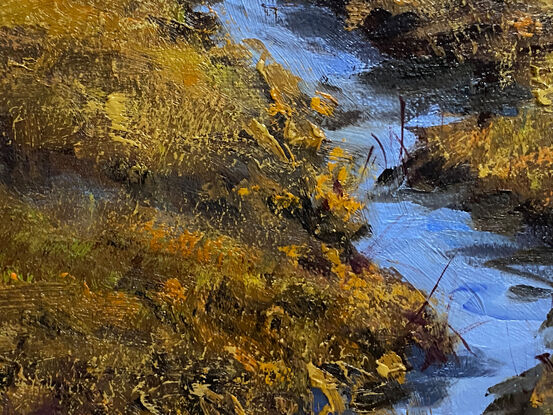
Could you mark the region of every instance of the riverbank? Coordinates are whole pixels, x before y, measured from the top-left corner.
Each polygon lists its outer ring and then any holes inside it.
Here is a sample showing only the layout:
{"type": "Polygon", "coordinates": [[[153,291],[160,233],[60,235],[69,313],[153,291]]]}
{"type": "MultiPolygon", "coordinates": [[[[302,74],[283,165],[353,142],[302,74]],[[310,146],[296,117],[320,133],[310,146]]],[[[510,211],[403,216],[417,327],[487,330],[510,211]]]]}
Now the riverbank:
{"type": "Polygon", "coordinates": [[[322,394],[328,411],[389,407],[400,395],[408,366],[406,352],[413,345],[423,351],[428,365],[446,360],[455,343],[444,317],[431,310],[424,295],[392,271],[382,269],[358,253],[351,242],[368,231],[354,192],[362,179],[350,153],[326,141],[318,122],[332,116],[336,103],[331,94],[306,95],[297,87],[300,80],[274,60],[261,42],[235,43],[221,33],[214,15],[192,11],[194,4],[155,0],[145,2],[59,1],[56,9],[34,0],[9,1],[0,11],[1,134],[0,237],[0,288],[3,407],[21,412],[176,413],[264,413],[287,414],[313,411],[312,390],[322,394]]]}
{"type": "Polygon", "coordinates": [[[408,162],[410,167],[407,180],[415,187],[429,189],[444,188],[451,185],[471,183],[472,187],[465,194],[464,207],[476,213],[485,206],[512,214],[518,213],[526,224],[546,243],[552,244],[551,228],[553,215],[551,203],[551,189],[553,173],[553,161],[550,156],[553,146],[549,136],[550,113],[535,107],[521,109],[521,115],[514,117],[496,117],[486,120],[471,116],[451,125],[419,129],[420,150],[413,152],[413,159],[408,162]]]}
{"type": "MultiPolygon", "coordinates": [[[[463,115],[454,122],[410,129],[418,136],[417,147],[409,149],[402,166],[387,170],[380,177],[380,184],[405,183],[410,190],[430,195],[419,199],[445,198],[447,207],[469,211],[477,228],[507,235],[518,235],[525,228],[530,228],[533,235],[548,245],[552,244],[553,212],[551,206],[553,167],[550,155],[553,145],[550,134],[551,79],[550,35],[543,32],[542,22],[550,22],[550,9],[543,3],[529,3],[479,4],[473,14],[465,12],[472,4],[456,5],[437,10],[433,2],[427,10],[424,3],[351,1],[347,3],[333,3],[334,10],[343,15],[350,29],[360,29],[375,46],[398,60],[390,64],[395,70],[391,78],[384,68],[381,81],[405,97],[413,89],[415,105],[421,87],[431,89],[435,84],[466,90],[465,99],[471,103],[469,107],[448,96],[435,98],[442,110],[463,115]],[[474,82],[467,88],[462,80],[468,71],[474,82]]],[[[551,410],[549,354],[536,350],[537,367],[488,389],[497,398],[484,413],[547,413],[551,410]]],[[[518,292],[539,294],[542,290],[526,285],[512,288],[511,293],[518,292]]],[[[551,280],[545,273],[542,278],[527,272],[527,277],[551,285],[551,280]]],[[[547,251],[533,253],[537,261],[549,262],[547,251]]],[[[380,78],[371,71],[363,76],[371,83],[380,78]]],[[[548,333],[550,322],[544,324],[543,331],[548,333]]]]}
{"type": "MultiPolygon", "coordinates": [[[[419,402],[410,402],[408,407],[437,408],[445,413],[454,413],[452,407],[465,413],[480,413],[487,407],[460,402],[456,395],[479,397],[475,383],[485,377],[492,384],[489,375],[498,372],[491,361],[510,367],[503,379],[533,366],[549,346],[538,339],[535,344],[527,337],[536,335],[540,324],[549,308],[551,251],[541,245],[550,242],[549,178],[551,170],[547,155],[551,145],[548,126],[550,102],[548,40],[543,38],[539,22],[549,22],[547,5],[533,3],[522,5],[522,10],[534,9],[529,15],[520,14],[500,22],[509,24],[496,34],[484,33],[473,38],[462,33],[470,26],[459,25],[456,36],[444,37],[450,52],[445,54],[418,48],[421,44],[410,38],[412,28],[377,39],[374,35],[398,28],[402,20],[413,16],[379,10],[382,21],[370,20],[372,33],[360,29],[379,50],[388,54],[383,65],[366,69],[358,78],[376,91],[382,86],[391,94],[402,95],[407,103],[406,118],[396,109],[397,124],[406,124],[406,142],[413,131],[419,137],[418,150],[406,145],[404,166],[387,169],[390,159],[400,151],[388,152],[387,161],[379,159],[385,173],[380,176],[380,187],[371,193],[371,210],[380,212],[370,216],[375,241],[361,245],[371,254],[398,268],[420,286],[426,279],[415,274],[420,270],[426,272],[442,250],[463,256],[454,281],[443,281],[443,290],[450,295],[449,300],[460,305],[453,313],[464,313],[457,321],[466,324],[477,314],[491,319],[473,323],[487,325],[487,335],[466,336],[485,350],[487,358],[479,358],[477,370],[468,363],[460,364],[459,372],[435,377],[454,384],[442,402],[433,401],[427,389],[420,391],[419,402]],[[432,105],[439,106],[437,121],[428,124],[424,116],[432,105]],[[529,240],[539,246],[518,251],[512,247],[529,240]],[[413,261],[405,252],[425,252],[425,257],[413,261]],[[467,292],[466,300],[452,300],[453,295],[467,292]],[[472,213],[463,223],[459,210],[472,213]],[[508,247],[502,239],[485,232],[504,234],[508,247]],[[519,275],[524,283],[514,283],[512,274],[519,275]],[[433,236],[436,228],[444,238],[433,236]],[[410,238],[410,244],[403,243],[403,238],[410,238]],[[523,46],[527,40],[534,45],[523,46]]],[[[534,385],[524,390],[522,401],[506,395],[488,409],[492,414],[528,410],[548,410],[547,398],[542,394],[548,379],[544,376],[532,395],[534,385]]],[[[483,19],[501,19],[503,7],[513,7],[509,4],[481,7],[472,17],[493,11],[483,19]]],[[[319,2],[346,16],[345,2],[319,2]]],[[[459,22],[444,7],[445,18],[436,20],[436,25],[459,22]]],[[[390,126],[390,143],[399,142],[402,130],[390,126]]],[[[416,9],[421,3],[396,2],[389,7],[416,9]]],[[[440,382],[430,376],[423,385],[434,390],[440,382]]],[[[386,133],[376,133],[388,151],[386,133]]],[[[490,389],[500,397],[504,391],[499,387],[490,389]]],[[[364,137],[371,132],[372,124],[366,123],[364,137]]]]}
{"type": "Polygon", "coordinates": [[[386,68],[367,71],[361,78],[369,84],[377,83],[407,97],[410,114],[419,110],[420,104],[415,91],[438,89],[446,94],[430,98],[444,111],[459,115],[464,118],[452,124],[415,129],[420,150],[410,150],[414,157],[405,163],[412,166],[407,175],[409,183],[426,190],[446,185],[448,181],[474,183],[474,192],[467,195],[465,207],[507,197],[509,206],[497,206],[499,210],[507,208],[521,212],[525,219],[548,244],[553,241],[551,234],[552,216],[550,187],[553,168],[549,155],[553,148],[549,133],[551,97],[551,79],[550,32],[551,8],[542,2],[509,2],[500,4],[488,1],[477,5],[464,2],[398,2],[353,0],[341,2],[322,3],[341,15],[348,30],[359,30],[377,48],[393,58],[388,66],[394,69],[390,77],[386,68]],[[416,96],[409,97],[413,89],[416,96]],[[465,98],[452,98],[460,94],[465,98]]]}
{"type": "Polygon", "coordinates": [[[498,2],[490,1],[466,2],[458,0],[430,1],[355,0],[333,1],[317,0],[313,3],[329,7],[344,19],[344,24],[348,30],[359,30],[382,51],[390,56],[414,59],[440,58],[450,62],[463,62],[468,60],[492,63],[506,71],[522,57],[534,51],[551,49],[552,32],[548,24],[551,18],[551,7],[545,2],[538,1],[524,2],[516,1],[498,2]]]}

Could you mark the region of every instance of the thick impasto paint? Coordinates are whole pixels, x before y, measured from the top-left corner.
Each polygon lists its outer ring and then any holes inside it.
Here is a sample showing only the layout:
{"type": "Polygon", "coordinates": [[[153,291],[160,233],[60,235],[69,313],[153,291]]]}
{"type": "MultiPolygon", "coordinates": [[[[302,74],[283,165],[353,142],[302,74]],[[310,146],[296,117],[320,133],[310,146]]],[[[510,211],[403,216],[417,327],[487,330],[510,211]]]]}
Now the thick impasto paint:
{"type": "Polygon", "coordinates": [[[0,405],[4,414],[423,414],[545,414],[553,412],[553,276],[553,4],[548,0],[289,0],[4,0],[0,6],[0,405]]]}

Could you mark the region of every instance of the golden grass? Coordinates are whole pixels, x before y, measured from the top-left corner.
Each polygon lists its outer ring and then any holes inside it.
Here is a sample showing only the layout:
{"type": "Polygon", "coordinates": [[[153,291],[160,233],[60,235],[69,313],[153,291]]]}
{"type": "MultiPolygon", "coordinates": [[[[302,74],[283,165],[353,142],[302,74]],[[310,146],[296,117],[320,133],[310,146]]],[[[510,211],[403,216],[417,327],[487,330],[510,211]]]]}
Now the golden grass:
{"type": "MultiPolygon", "coordinates": [[[[361,274],[355,274],[336,248],[320,247],[333,269],[328,276],[307,271],[296,262],[308,252],[290,256],[290,251],[278,255],[240,244],[235,239],[188,228],[194,224],[181,215],[172,216],[150,209],[127,206],[123,203],[98,203],[86,226],[72,226],[56,219],[55,213],[24,204],[2,187],[1,217],[9,218],[0,231],[1,248],[0,268],[9,277],[0,282],[0,305],[3,315],[0,327],[0,340],[8,343],[2,357],[19,365],[22,375],[9,381],[10,387],[2,393],[11,405],[30,404],[15,392],[38,387],[35,408],[57,398],[62,406],[78,411],[87,408],[103,408],[111,413],[124,413],[136,388],[144,388],[143,379],[148,379],[148,401],[164,412],[185,408],[192,413],[205,406],[233,408],[225,397],[235,399],[250,413],[261,413],[278,398],[299,405],[309,405],[302,397],[323,372],[328,385],[353,388],[379,384],[381,376],[402,380],[401,363],[386,373],[377,359],[394,350],[401,355],[406,344],[414,341],[424,349],[435,347],[438,340],[442,351],[452,349],[446,326],[429,320],[424,325],[412,324],[407,316],[419,308],[426,298],[396,277],[372,265],[361,274]],[[45,381],[62,364],[78,364],[89,374],[86,381],[75,370],[56,375],[59,382],[79,388],[86,395],[64,393],[59,384],[45,381]],[[363,374],[343,384],[330,375],[311,365],[340,364],[363,374]],[[169,378],[183,387],[175,371],[194,378],[192,389],[165,396],[156,392],[169,378]],[[224,368],[224,378],[217,380],[225,392],[202,378],[201,373],[224,368]],[[14,333],[28,333],[35,339],[22,348],[18,347],[14,333]],[[171,360],[156,368],[161,355],[171,360]],[[25,317],[22,329],[19,321],[22,311],[25,317]],[[107,381],[108,371],[116,371],[107,381]],[[189,366],[196,360],[197,368],[189,366]]],[[[89,198],[75,199],[68,215],[75,218],[88,209],[89,198]]]]}
{"type": "Polygon", "coordinates": [[[530,81],[535,95],[535,102],[523,106],[516,117],[495,117],[486,128],[477,128],[475,118],[470,118],[452,125],[435,127],[428,130],[428,138],[434,154],[442,156],[447,160],[446,167],[467,163],[479,178],[487,190],[512,190],[519,198],[521,203],[529,202],[539,210],[553,207],[553,139],[550,132],[553,127],[553,113],[550,108],[553,103],[550,99],[552,76],[550,55],[535,58],[531,66],[533,75],[530,81]]]}
{"type": "Polygon", "coordinates": [[[425,301],[424,296],[394,275],[369,264],[355,274],[342,244],[361,227],[360,204],[353,195],[357,180],[350,157],[334,149],[326,166],[320,168],[324,135],[314,121],[316,113],[330,115],[337,102],[327,93],[314,101],[300,92],[297,78],[274,62],[260,43],[215,45],[203,26],[191,26],[193,12],[171,0],[124,1],[98,0],[9,0],[0,10],[0,119],[2,126],[0,170],[5,184],[0,184],[0,343],[3,347],[1,367],[6,373],[0,391],[5,405],[26,411],[63,409],[70,413],[216,413],[291,413],[310,410],[310,387],[315,384],[326,393],[333,411],[346,405],[336,390],[372,387],[402,378],[404,350],[412,342],[427,350],[447,352],[453,348],[445,323],[427,310],[414,322],[407,317],[425,301]],[[340,368],[348,380],[340,381],[323,368],[324,363],[340,368]],[[256,68],[250,64],[253,52],[261,54],[256,68]],[[340,235],[339,243],[324,242],[329,236],[340,235]]]}

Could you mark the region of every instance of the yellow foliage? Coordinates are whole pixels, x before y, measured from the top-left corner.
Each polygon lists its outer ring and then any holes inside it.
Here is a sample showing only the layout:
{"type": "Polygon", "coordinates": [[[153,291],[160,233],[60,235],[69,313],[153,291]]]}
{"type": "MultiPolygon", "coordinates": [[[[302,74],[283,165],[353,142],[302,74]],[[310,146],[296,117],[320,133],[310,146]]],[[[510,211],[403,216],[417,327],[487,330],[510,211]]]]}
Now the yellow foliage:
{"type": "Polygon", "coordinates": [[[177,47],[159,47],[143,51],[151,55],[153,60],[160,68],[164,79],[169,79],[174,81],[179,85],[181,84],[186,87],[190,87],[195,85],[201,80],[206,79],[202,69],[202,65],[207,63],[198,53],[194,48],[184,43],[180,43],[177,47]]]}
{"type": "Polygon", "coordinates": [[[282,361],[277,361],[275,362],[259,362],[259,369],[265,376],[265,383],[270,386],[275,385],[282,384],[290,381],[292,372],[282,361]]]}
{"type": "Polygon", "coordinates": [[[514,27],[519,35],[522,37],[530,38],[534,36],[534,32],[538,32],[542,30],[542,26],[540,22],[536,21],[529,15],[523,15],[517,19],[513,21],[509,21],[508,24],[514,27]]]}
{"type": "Polygon", "coordinates": [[[319,174],[316,178],[315,191],[314,196],[316,200],[326,201],[330,210],[346,222],[350,220],[354,214],[362,210],[364,205],[346,191],[347,188],[351,186],[350,178],[351,174],[351,163],[343,165],[343,161],[350,161],[351,157],[347,155],[341,148],[335,147],[331,152],[329,156],[330,160],[327,165],[327,172],[319,174]]]}
{"type": "Polygon", "coordinates": [[[533,408],[538,408],[543,405],[543,402],[539,399],[538,394],[534,391],[533,391],[530,397],[530,403],[533,408]]]}
{"type": "Polygon", "coordinates": [[[325,102],[319,97],[313,97],[311,100],[311,108],[321,114],[327,116],[332,116],[334,112],[334,108],[332,106],[325,102]]]}
{"type": "Polygon", "coordinates": [[[401,358],[395,352],[391,351],[386,353],[376,361],[378,366],[377,365],[377,370],[378,374],[384,378],[392,378],[396,379],[400,383],[405,383],[405,378],[406,368],[401,358]]]}
{"type": "Polygon", "coordinates": [[[105,110],[106,114],[110,119],[112,123],[111,128],[115,130],[124,131],[128,131],[126,125],[128,121],[126,114],[126,103],[127,99],[125,95],[121,93],[113,93],[108,96],[105,106],[105,110]]]}
{"type": "Polygon", "coordinates": [[[471,119],[455,124],[429,129],[429,141],[435,153],[447,156],[446,166],[450,166],[467,163],[487,187],[511,190],[523,200],[536,201],[550,207],[549,191],[553,185],[553,143],[550,139],[549,131],[553,128],[553,115],[536,108],[524,109],[520,116],[496,118],[487,128],[476,127],[471,119]]]}
{"type": "Polygon", "coordinates": [[[172,278],[165,281],[164,285],[163,290],[160,294],[161,298],[168,300],[172,304],[176,304],[184,302],[186,300],[185,289],[181,284],[180,281],[175,278],[172,278]]]}
{"type": "Polygon", "coordinates": [[[270,90],[270,94],[274,102],[269,106],[268,112],[272,117],[279,113],[286,116],[291,116],[293,112],[292,107],[284,102],[282,94],[277,87],[272,87],[270,90]]]}
{"type": "MultiPolygon", "coordinates": [[[[550,413],[551,410],[553,410],[553,374],[547,365],[544,364],[543,370],[541,375],[531,395],[530,399],[530,403],[533,408],[540,408],[546,413],[550,413]]],[[[545,358],[550,360],[550,357],[545,358]]]]}
{"type": "Polygon", "coordinates": [[[323,130],[309,121],[305,120],[299,120],[296,122],[293,117],[289,117],[286,121],[284,132],[284,137],[291,145],[302,146],[309,148],[314,148],[315,150],[319,150],[322,143],[326,138],[323,130]]]}
{"type": "Polygon", "coordinates": [[[342,167],[339,171],[337,176],[337,180],[342,183],[345,183],[348,176],[348,173],[346,167],[342,167]]]}
{"type": "Polygon", "coordinates": [[[288,246],[283,246],[278,248],[278,250],[286,254],[287,257],[291,259],[292,263],[297,266],[298,264],[298,260],[303,249],[303,247],[302,246],[294,245],[286,245],[288,246]]]}
{"type": "Polygon", "coordinates": [[[299,86],[300,78],[294,75],[279,64],[274,62],[266,65],[266,60],[270,58],[266,51],[258,62],[256,68],[261,73],[271,90],[275,90],[282,98],[287,100],[291,103],[298,99],[302,95],[299,86]]]}
{"type": "MultiPolygon", "coordinates": [[[[267,60],[272,59],[264,46],[255,45],[257,49],[263,50],[262,57],[258,62],[256,68],[262,75],[270,89],[270,94],[273,100],[267,111],[271,117],[281,113],[285,118],[284,138],[288,144],[319,150],[322,142],[325,138],[323,130],[306,119],[306,112],[303,101],[304,97],[299,87],[300,78],[276,63],[266,64],[267,60]]],[[[311,108],[328,116],[332,115],[334,108],[338,104],[334,97],[328,94],[317,92],[322,98],[314,97],[311,102],[311,108]]]]}
{"type": "Polygon", "coordinates": [[[327,93],[316,91],[319,96],[312,97],[311,102],[311,108],[321,114],[329,117],[333,115],[336,107],[339,103],[333,96],[327,93]]]}
{"type": "Polygon", "coordinates": [[[340,286],[347,289],[346,282],[348,278],[354,275],[349,265],[343,263],[340,257],[340,252],[335,248],[330,248],[323,244],[322,244],[321,248],[326,257],[332,264],[331,268],[332,272],[338,276],[340,280],[340,286]]]}
{"type": "Polygon", "coordinates": [[[250,194],[250,190],[248,188],[242,187],[244,188],[239,188],[237,192],[239,196],[246,196],[250,194]]]}
{"type": "Polygon", "coordinates": [[[273,195],[272,198],[277,210],[293,209],[299,207],[300,203],[300,199],[296,196],[290,192],[284,191],[284,192],[273,195]]]}
{"type": "Polygon", "coordinates": [[[258,144],[263,147],[270,151],[275,155],[281,160],[285,162],[289,162],[290,160],[287,156],[283,149],[276,139],[271,135],[266,126],[255,119],[252,119],[248,125],[244,125],[244,129],[253,137],[257,140],[258,144]]]}
{"type": "Polygon", "coordinates": [[[346,158],[348,158],[344,150],[340,147],[334,147],[331,151],[329,155],[329,158],[332,160],[338,160],[346,158]]]}
{"type": "MultiPolygon", "coordinates": [[[[206,361],[225,361],[235,374],[224,385],[237,396],[246,412],[252,408],[250,400],[263,396],[308,394],[311,386],[320,388],[329,400],[328,411],[336,413],[346,406],[339,392],[339,380],[322,369],[324,363],[336,364],[348,379],[350,366],[364,378],[353,382],[360,387],[374,384],[377,371],[376,358],[365,347],[367,336],[355,336],[368,330],[374,333],[374,345],[385,350],[399,350],[414,339],[418,344],[425,345],[415,330],[407,329],[406,311],[417,309],[424,300],[413,288],[372,265],[359,274],[353,273],[350,265],[341,261],[339,249],[329,246],[320,247],[331,264],[332,275],[324,275],[288,264],[305,253],[319,255],[315,245],[308,242],[309,249],[286,242],[277,245],[290,260],[268,249],[261,256],[256,248],[242,245],[232,238],[218,237],[214,230],[196,231],[188,218],[144,207],[125,206],[125,211],[132,216],[118,216],[120,211],[101,211],[94,228],[52,225],[33,211],[32,215],[13,209],[14,201],[3,193],[0,199],[0,216],[15,219],[5,221],[0,229],[0,240],[4,241],[0,263],[20,263],[16,256],[26,257],[30,251],[26,244],[38,244],[31,252],[45,252],[70,235],[75,238],[83,233],[93,242],[90,252],[75,259],[63,252],[59,257],[46,252],[39,264],[47,269],[68,271],[52,273],[53,284],[49,291],[46,284],[28,288],[26,308],[47,306],[57,315],[57,310],[72,317],[68,324],[79,326],[74,341],[85,332],[87,345],[99,344],[90,354],[117,353],[114,358],[122,368],[158,364],[159,360],[150,358],[152,348],[168,356],[167,362],[173,366],[173,358],[194,359],[199,362],[197,374],[209,370],[206,361]],[[143,290],[139,295],[132,290],[119,291],[111,289],[119,280],[105,284],[112,272],[120,277],[127,272],[143,290]],[[116,337],[112,347],[107,343],[102,331],[106,327],[116,327],[118,332],[139,333],[141,341],[137,342],[133,336],[116,337]],[[30,230],[28,240],[25,244],[13,245],[13,241],[22,240],[21,232],[30,230]],[[128,356],[128,361],[121,362],[120,356],[128,356]],[[78,277],[69,279],[69,270],[78,277]]],[[[240,412],[240,405],[226,395],[217,395],[199,380],[192,390],[206,399],[227,401],[234,410],[240,412]]],[[[66,336],[59,339],[47,339],[66,357],[66,336]]],[[[20,278],[31,270],[8,268],[20,278]]],[[[7,288],[19,290],[30,284],[5,284],[7,288]]],[[[73,348],[74,355],[89,363],[89,358],[73,348]]],[[[193,374],[177,360],[174,367],[193,374]]],[[[45,282],[49,275],[41,271],[39,279],[45,282]]],[[[440,327],[429,321],[429,326],[438,333],[440,327]]],[[[43,359],[46,348],[41,345],[39,359],[43,359]]],[[[91,370],[103,371],[96,364],[90,364],[91,370]]],[[[89,198],[83,197],[83,206],[88,206],[89,198]]],[[[20,315],[17,311],[13,321],[19,321],[20,315]]]]}
{"type": "Polygon", "coordinates": [[[263,377],[265,383],[270,386],[276,385],[289,382],[292,374],[291,370],[287,367],[283,361],[263,362],[256,359],[241,348],[234,346],[225,346],[224,350],[229,353],[238,361],[242,364],[247,371],[263,377]]]}

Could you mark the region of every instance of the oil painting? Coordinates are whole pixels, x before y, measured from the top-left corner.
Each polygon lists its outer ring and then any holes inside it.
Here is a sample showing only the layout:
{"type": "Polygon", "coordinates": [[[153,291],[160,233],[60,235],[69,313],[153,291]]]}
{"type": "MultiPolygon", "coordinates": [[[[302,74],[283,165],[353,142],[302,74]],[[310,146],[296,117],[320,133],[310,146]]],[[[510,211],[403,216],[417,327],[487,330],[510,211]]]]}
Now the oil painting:
{"type": "Polygon", "coordinates": [[[553,412],[553,70],[553,1],[541,0],[2,0],[0,7],[0,405],[2,414],[268,415],[549,414],[553,412]]]}

